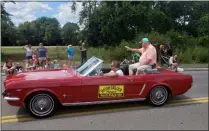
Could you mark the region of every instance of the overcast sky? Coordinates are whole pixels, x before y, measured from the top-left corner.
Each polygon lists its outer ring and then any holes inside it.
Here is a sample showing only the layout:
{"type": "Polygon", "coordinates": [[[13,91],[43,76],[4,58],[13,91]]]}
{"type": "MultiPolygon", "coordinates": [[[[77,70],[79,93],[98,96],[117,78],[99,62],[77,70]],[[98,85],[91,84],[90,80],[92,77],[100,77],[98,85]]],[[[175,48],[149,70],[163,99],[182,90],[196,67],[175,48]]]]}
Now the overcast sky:
{"type": "Polygon", "coordinates": [[[77,2],[77,9],[75,13],[72,13],[71,7],[70,7],[72,4],[72,2],[15,2],[16,4],[10,2],[5,4],[5,8],[8,13],[12,14],[11,18],[14,24],[17,26],[21,23],[25,22],[26,21],[32,21],[40,17],[44,16],[53,18],[54,16],[60,23],[60,24],[62,28],[64,24],[68,22],[72,22],[77,23],[79,19],[79,12],[80,12],[82,8],[82,4],[81,2],[77,2]]]}

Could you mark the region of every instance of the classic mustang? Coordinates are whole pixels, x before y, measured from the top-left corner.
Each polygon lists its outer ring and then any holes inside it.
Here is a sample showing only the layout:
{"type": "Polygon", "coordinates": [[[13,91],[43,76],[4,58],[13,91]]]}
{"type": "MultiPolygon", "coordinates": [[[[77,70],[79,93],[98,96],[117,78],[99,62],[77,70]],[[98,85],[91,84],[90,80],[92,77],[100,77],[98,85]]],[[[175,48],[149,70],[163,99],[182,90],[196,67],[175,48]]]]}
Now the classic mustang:
{"type": "Polygon", "coordinates": [[[81,66],[76,69],[67,69],[69,70],[61,69],[48,70],[25,72],[8,76],[4,82],[5,91],[2,95],[9,104],[13,106],[25,106],[28,110],[33,116],[41,118],[46,117],[54,113],[58,106],[59,105],[67,106],[80,105],[99,104],[119,102],[136,101],[146,100],[152,105],[157,106],[161,106],[166,103],[170,96],[174,96],[182,94],[186,92],[191,88],[193,81],[192,76],[190,75],[174,72],[161,68],[154,69],[137,75],[131,76],[126,75],[112,78],[100,76],[99,73],[103,71],[102,64],[103,62],[100,58],[92,57],[81,66]]]}

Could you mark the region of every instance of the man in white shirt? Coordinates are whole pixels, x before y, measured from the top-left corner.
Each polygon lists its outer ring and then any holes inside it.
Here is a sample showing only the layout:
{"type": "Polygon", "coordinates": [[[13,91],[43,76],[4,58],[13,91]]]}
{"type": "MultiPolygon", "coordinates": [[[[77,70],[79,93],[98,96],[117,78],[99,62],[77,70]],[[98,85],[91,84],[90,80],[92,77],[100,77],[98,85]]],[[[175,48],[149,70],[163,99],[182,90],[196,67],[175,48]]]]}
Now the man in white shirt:
{"type": "Polygon", "coordinates": [[[112,62],[111,67],[112,69],[109,73],[103,74],[103,76],[108,77],[113,77],[124,76],[124,74],[122,70],[120,68],[120,62],[115,60],[113,61],[112,62]]]}

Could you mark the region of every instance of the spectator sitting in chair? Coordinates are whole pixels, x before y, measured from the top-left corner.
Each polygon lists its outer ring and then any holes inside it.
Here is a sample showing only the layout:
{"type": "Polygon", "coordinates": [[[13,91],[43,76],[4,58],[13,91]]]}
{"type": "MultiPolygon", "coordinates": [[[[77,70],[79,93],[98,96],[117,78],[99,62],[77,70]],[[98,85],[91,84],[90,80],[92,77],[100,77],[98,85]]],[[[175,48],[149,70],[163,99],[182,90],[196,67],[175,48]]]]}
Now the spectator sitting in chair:
{"type": "Polygon", "coordinates": [[[115,60],[113,60],[111,66],[112,70],[108,73],[102,74],[100,75],[107,77],[113,77],[124,76],[124,74],[122,70],[120,68],[120,62],[115,60]]]}
{"type": "Polygon", "coordinates": [[[178,68],[178,66],[177,55],[173,55],[175,56],[170,57],[169,62],[170,67],[171,65],[171,69],[175,70],[176,72],[178,68]]]}
{"type": "Polygon", "coordinates": [[[59,65],[57,60],[54,60],[53,63],[53,68],[56,69],[60,69],[60,63],[59,65]]]}
{"type": "Polygon", "coordinates": [[[23,71],[23,69],[21,65],[18,64],[20,63],[17,63],[16,68],[16,72],[19,73],[23,71]]]}
{"type": "Polygon", "coordinates": [[[12,64],[12,60],[8,60],[4,63],[3,68],[3,69],[7,75],[10,74],[14,74],[15,72],[15,67],[13,63],[12,64]]]}
{"type": "Polygon", "coordinates": [[[32,59],[29,59],[27,63],[26,64],[25,68],[27,71],[30,70],[34,70],[36,66],[32,59]]]}
{"type": "Polygon", "coordinates": [[[44,68],[46,69],[50,69],[51,68],[50,59],[48,58],[47,57],[44,68]]]}
{"type": "Polygon", "coordinates": [[[63,69],[68,69],[67,62],[67,60],[63,65],[63,69]]]}

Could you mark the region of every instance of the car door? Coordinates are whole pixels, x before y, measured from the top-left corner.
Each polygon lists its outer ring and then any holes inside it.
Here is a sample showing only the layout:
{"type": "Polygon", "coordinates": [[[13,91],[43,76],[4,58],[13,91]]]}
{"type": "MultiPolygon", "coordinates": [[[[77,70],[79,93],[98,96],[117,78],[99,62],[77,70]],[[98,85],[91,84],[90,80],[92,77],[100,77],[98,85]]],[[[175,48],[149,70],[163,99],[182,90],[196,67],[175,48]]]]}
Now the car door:
{"type": "Polygon", "coordinates": [[[82,96],[82,90],[81,77],[73,77],[65,79],[59,81],[60,85],[59,93],[61,96],[63,102],[66,103],[76,102],[79,101],[79,100],[82,96]]]}
{"type": "Polygon", "coordinates": [[[89,76],[82,78],[82,94],[83,96],[82,101],[101,101],[105,100],[124,99],[130,99],[139,97],[139,94],[141,90],[143,83],[143,81],[138,78],[137,79],[133,76],[129,76],[111,77],[93,76],[89,76]]]}

